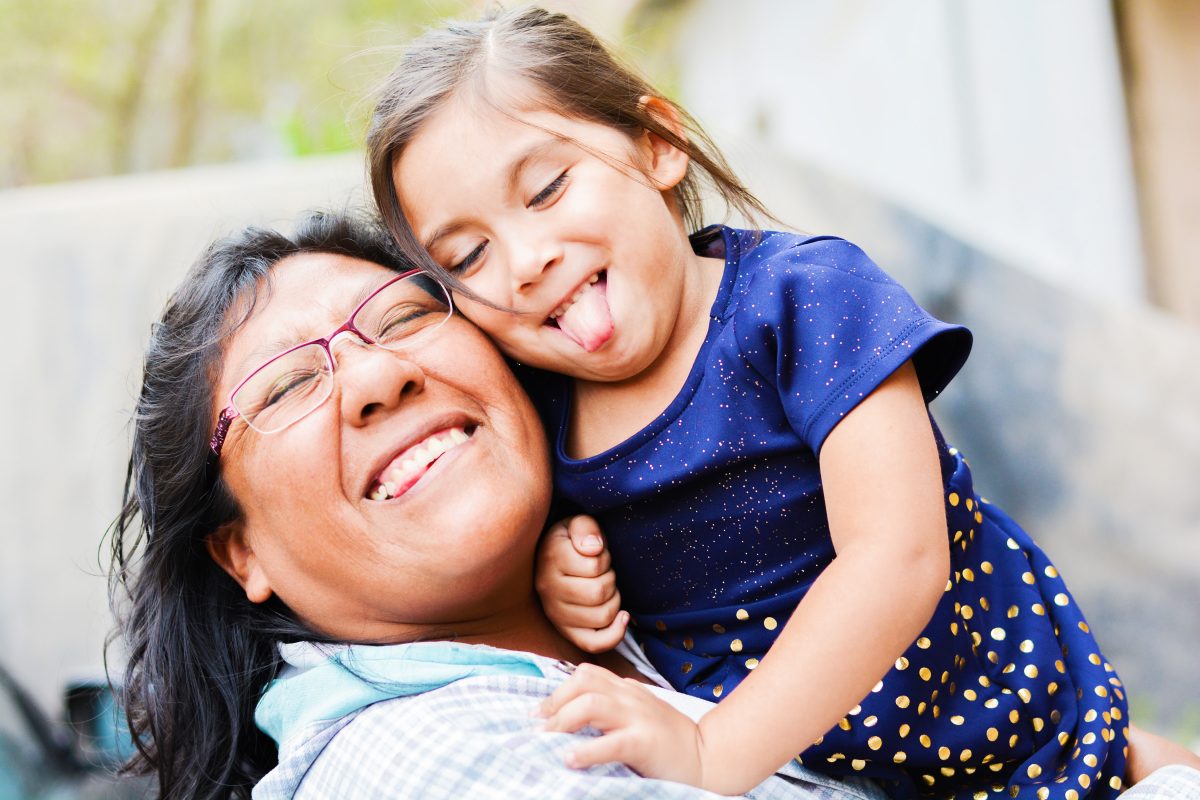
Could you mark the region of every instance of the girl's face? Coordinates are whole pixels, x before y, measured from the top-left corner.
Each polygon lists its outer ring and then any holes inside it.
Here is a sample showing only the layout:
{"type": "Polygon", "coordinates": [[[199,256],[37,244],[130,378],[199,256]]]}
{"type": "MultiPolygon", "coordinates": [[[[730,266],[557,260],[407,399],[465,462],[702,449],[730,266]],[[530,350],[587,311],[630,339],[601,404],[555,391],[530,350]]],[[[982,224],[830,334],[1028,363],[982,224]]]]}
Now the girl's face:
{"type": "MultiPolygon", "coordinates": [[[[489,340],[466,320],[454,317],[418,344],[395,352],[364,346],[349,333],[332,344],[336,363],[333,394],[311,414],[278,433],[263,436],[235,420],[221,456],[221,471],[245,518],[210,537],[210,551],[257,602],[276,595],[311,626],[342,639],[394,640],[419,635],[431,626],[463,626],[531,597],[533,550],[548,508],[549,477],[543,432],[529,401],[489,340]],[[410,456],[423,465],[414,484],[392,499],[373,499],[373,489],[390,468],[410,456]]],[[[340,255],[305,254],[288,257],[272,269],[272,291],[261,293],[253,315],[228,344],[214,402],[213,418],[240,380],[263,361],[291,345],[326,335],[340,325],[368,292],[396,274],[380,266],[340,255]]]]}
{"type": "Polygon", "coordinates": [[[587,380],[620,381],[654,366],[668,349],[685,301],[685,288],[695,260],[670,190],[686,175],[687,155],[650,133],[633,139],[619,130],[541,110],[502,112],[461,92],[430,116],[394,165],[393,177],[401,206],[417,237],[436,260],[480,296],[510,312],[457,296],[455,303],[511,356],[526,363],[587,380]]]}

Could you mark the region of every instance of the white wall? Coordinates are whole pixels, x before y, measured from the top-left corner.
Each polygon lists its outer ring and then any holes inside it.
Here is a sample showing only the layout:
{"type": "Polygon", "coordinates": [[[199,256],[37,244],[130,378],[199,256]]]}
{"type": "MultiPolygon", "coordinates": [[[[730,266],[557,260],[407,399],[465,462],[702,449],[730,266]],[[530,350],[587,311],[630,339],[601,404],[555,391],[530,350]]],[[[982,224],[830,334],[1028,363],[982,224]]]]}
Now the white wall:
{"type": "Polygon", "coordinates": [[[684,105],[723,142],[761,144],[857,183],[947,229],[968,242],[1042,277],[1095,297],[1135,299],[1143,297],[1143,271],[1123,96],[1110,5],[1092,0],[910,0],[796,0],[792,2],[700,0],[688,16],[678,47],[684,105]]]}

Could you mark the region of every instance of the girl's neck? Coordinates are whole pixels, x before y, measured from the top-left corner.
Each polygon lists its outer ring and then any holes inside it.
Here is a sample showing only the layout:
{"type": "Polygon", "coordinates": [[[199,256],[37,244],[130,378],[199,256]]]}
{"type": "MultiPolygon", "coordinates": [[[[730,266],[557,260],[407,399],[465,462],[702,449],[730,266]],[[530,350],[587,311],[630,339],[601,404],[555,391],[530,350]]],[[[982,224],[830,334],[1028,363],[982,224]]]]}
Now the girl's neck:
{"type": "Polygon", "coordinates": [[[635,434],[661,414],[682,390],[705,340],[709,325],[709,312],[718,295],[723,275],[724,260],[693,255],[685,273],[676,323],[658,358],[646,369],[624,380],[609,382],[575,380],[567,440],[567,454],[574,458],[586,458],[610,449],[635,434]]]}

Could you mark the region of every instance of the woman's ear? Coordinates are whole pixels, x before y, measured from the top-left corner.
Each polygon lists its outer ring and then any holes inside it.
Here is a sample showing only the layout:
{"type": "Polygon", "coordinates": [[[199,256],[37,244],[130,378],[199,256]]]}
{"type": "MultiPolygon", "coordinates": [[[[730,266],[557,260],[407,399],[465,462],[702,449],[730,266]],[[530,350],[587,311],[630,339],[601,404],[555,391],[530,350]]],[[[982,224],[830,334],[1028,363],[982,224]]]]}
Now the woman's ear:
{"type": "Polygon", "coordinates": [[[215,533],[209,535],[206,540],[206,547],[213,560],[233,578],[244,590],[248,599],[254,603],[263,603],[273,595],[272,589],[259,561],[247,540],[243,523],[239,520],[221,526],[215,533]]]}
{"type": "MultiPolygon", "coordinates": [[[[690,156],[686,152],[655,133],[646,130],[644,137],[646,174],[660,191],[669,191],[680,183],[686,175],[690,156]]],[[[647,112],[660,124],[681,140],[686,140],[686,131],[683,126],[677,108],[667,100],[656,96],[644,95],[639,100],[639,107],[647,112]]]]}

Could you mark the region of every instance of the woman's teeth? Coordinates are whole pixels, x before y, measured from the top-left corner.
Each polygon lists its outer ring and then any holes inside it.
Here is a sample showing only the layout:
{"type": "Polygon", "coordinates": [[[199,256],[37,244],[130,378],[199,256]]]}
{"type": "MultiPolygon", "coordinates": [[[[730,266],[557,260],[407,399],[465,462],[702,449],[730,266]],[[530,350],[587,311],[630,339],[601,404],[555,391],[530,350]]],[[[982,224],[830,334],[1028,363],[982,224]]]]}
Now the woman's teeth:
{"type": "Polygon", "coordinates": [[[470,436],[463,428],[455,427],[435,433],[418,444],[408,449],[382,472],[378,481],[368,495],[371,500],[384,500],[393,498],[409,488],[434,461],[449,450],[469,440],[470,436]]]}
{"type": "Polygon", "coordinates": [[[599,272],[590,278],[586,284],[582,286],[574,293],[570,299],[558,307],[549,315],[550,319],[556,319],[566,312],[576,302],[577,302],[587,289],[587,285],[596,284],[600,278],[599,272]]]}

